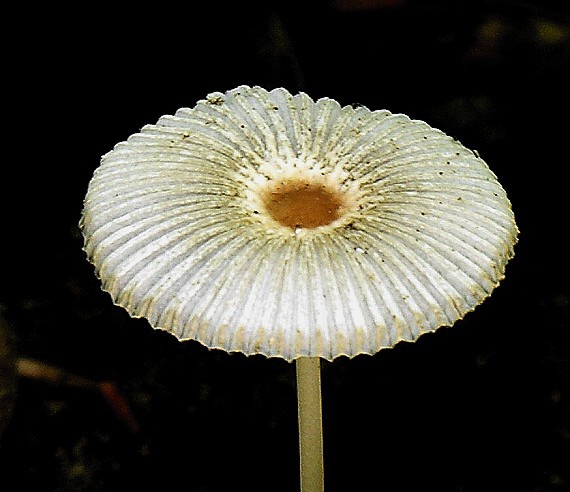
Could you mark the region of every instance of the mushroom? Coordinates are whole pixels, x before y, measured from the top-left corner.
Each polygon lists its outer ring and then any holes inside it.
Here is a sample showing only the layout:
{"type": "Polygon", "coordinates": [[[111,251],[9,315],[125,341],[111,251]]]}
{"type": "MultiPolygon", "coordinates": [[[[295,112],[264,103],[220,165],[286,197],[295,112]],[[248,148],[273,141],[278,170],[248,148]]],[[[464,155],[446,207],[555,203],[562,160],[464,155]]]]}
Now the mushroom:
{"type": "Polygon", "coordinates": [[[242,86],[224,93],[212,93],[191,109],[183,108],[136,133],[106,154],[88,186],[81,223],[87,255],[112,300],[135,317],[146,317],[152,326],[171,332],[181,339],[194,339],[211,348],[295,360],[297,369],[302,491],[323,490],[320,360],[371,353],[455,323],[489,296],[503,278],[507,262],[513,257],[518,231],[507,195],[484,161],[474,152],[440,131],[404,115],[340,105],[328,97],[315,101],[303,93],[292,95],[283,88],[267,91],[259,87],[242,86]]]}

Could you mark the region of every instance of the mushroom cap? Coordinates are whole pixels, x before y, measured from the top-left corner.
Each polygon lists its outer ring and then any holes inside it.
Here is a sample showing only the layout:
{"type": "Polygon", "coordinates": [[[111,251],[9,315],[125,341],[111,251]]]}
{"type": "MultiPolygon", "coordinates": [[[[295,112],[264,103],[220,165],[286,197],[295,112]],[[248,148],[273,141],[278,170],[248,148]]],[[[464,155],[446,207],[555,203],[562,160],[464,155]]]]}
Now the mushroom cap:
{"type": "Polygon", "coordinates": [[[270,91],[257,87],[241,86],[225,93],[213,93],[191,109],[183,108],[136,133],[104,156],[88,187],[81,223],[87,255],[112,300],[135,317],[146,317],[153,327],[166,330],[183,339],[194,339],[212,348],[293,359],[303,356],[318,356],[329,360],[341,355],[369,354],[454,323],[488,297],[504,276],[506,264],[513,255],[518,232],[507,195],[482,158],[454,139],[420,121],[387,111],[340,105],[330,98],[315,101],[303,93],[293,95],[281,88],[270,91]],[[332,205],[322,205],[329,219],[306,224],[299,214],[308,213],[330,195],[332,205]],[[288,223],[272,208],[271,199],[297,203],[288,223]],[[305,203],[301,200],[304,185],[312,190],[305,203]]]}

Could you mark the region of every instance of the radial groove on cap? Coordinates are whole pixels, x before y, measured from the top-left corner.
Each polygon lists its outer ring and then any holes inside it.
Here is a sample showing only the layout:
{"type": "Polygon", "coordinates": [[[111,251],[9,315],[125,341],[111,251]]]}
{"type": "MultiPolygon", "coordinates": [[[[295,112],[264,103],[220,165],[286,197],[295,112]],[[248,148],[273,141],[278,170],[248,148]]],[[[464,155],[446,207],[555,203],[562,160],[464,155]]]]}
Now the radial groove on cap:
{"type": "Polygon", "coordinates": [[[442,132],[402,115],[341,105],[328,97],[314,102],[308,95],[243,86],[228,92],[212,94],[192,108],[181,108],[173,116],[162,116],[156,125],[147,125],[105,155],[88,188],[81,225],[85,238],[85,250],[112,299],[134,316],[146,317],[152,326],[226,350],[283,357],[290,360],[302,356],[319,356],[329,359],[345,354],[371,353],[455,322],[485,299],[502,279],[518,233],[506,193],[482,159],[442,132]],[[262,194],[292,182],[339,194],[343,205],[329,223],[309,228],[285,226],[267,211],[262,194]]]}

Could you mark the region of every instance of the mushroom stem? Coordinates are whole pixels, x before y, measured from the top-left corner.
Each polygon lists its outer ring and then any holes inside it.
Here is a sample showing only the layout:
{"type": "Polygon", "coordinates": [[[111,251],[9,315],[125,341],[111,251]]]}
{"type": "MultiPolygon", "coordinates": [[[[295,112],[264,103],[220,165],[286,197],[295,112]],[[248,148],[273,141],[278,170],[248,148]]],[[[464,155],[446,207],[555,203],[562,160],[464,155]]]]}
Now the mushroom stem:
{"type": "Polygon", "coordinates": [[[324,485],[323,446],[322,429],[321,385],[320,380],[320,359],[316,357],[300,357],[296,362],[298,410],[300,457],[301,485],[301,492],[324,492],[324,485]]]}

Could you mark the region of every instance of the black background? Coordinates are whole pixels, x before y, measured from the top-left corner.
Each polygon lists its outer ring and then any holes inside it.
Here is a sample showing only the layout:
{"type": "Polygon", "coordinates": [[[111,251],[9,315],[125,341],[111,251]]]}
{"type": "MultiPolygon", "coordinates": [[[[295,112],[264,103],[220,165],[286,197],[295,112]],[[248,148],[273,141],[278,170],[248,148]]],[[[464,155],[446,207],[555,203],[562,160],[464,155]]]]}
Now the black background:
{"type": "Polygon", "coordinates": [[[165,3],[118,7],[29,7],[5,17],[12,29],[5,44],[3,211],[1,302],[16,353],[95,380],[114,380],[129,402],[141,429],[132,434],[96,392],[26,378],[19,380],[15,409],[0,446],[0,491],[112,491],[147,487],[155,490],[224,491],[298,491],[298,467],[294,365],[281,360],[209,350],[195,342],[178,342],[172,335],[152,330],[144,320],[133,320],[103,292],[81,249],[82,241],[77,225],[88,182],[102,155],[146,124],[204,98],[208,92],[228,90],[242,84],[307,92],[314,99],[328,95],[344,104],[357,103],[422,119],[480,152],[510,196],[521,235],[505,279],[491,298],[455,326],[375,354],[323,363],[323,383],[326,491],[356,490],[466,492],[506,491],[563,491],[570,487],[570,374],[568,216],[566,169],[568,165],[568,82],[570,26],[566,2],[532,1],[470,1],[286,2],[255,7],[239,1],[230,7],[218,2],[183,8],[165,3]]]}

